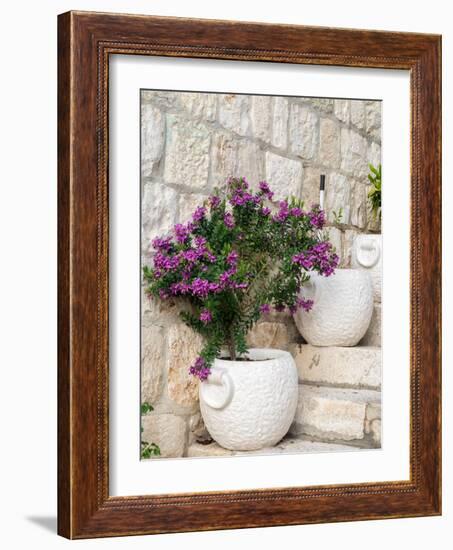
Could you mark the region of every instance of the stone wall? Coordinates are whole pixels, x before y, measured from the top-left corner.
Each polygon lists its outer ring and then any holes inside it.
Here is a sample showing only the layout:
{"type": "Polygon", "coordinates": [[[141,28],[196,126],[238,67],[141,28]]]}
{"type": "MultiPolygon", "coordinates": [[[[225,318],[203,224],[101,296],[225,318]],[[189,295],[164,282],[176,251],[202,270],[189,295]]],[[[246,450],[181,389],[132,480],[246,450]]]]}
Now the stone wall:
{"type": "MultiPolygon", "coordinates": [[[[252,186],[264,179],[269,182],[277,200],[293,194],[309,204],[319,202],[319,175],[326,174],[325,208],[328,213],[330,238],[340,256],[342,267],[350,266],[352,242],[358,233],[379,231],[379,225],[367,208],[368,163],[380,164],[381,102],[370,101],[169,92],[143,90],[141,98],[142,144],[142,263],[150,263],[150,242],[154,236],[167,233],[175,223],[188,221],[196,207],[217,187],[222,187],[229,175],[246,176],[252,186]],[[343,212],[340,224],[335,224],[334,213],[343,212]]],[[[186,456],[196,437],[204,434],[198,408],[197,382],[186,373],[200,349],[200,339],[179,320],[176,304],[152,302],[142,295],[142,400],[153,405],[155,411],[143,417],[143,440],[159,444],[162,456],[173,457],[186,456]]],[[[303,342],[290,315],[274,314],[258,324],[249,336],[251,346],[278,347],[295,351],[303,342]]],[[[365,344],[375,347],[380,336],[380,310],[378,305],[365,344]]],[[[354,407],[364,413],[374,406],[372,402],[354,407]]],[[[323,398],[313,389],[311,400],[323,398]]]]}

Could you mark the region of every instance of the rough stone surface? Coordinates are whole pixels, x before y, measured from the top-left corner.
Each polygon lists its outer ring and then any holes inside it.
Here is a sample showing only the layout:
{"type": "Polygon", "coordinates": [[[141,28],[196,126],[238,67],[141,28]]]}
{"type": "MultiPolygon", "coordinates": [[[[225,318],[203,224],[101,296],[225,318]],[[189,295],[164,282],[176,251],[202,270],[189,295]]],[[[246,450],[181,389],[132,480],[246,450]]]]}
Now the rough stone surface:
{"type": "Polygon", "coordinates": [[[182,457],[184,453],[186,436],[186,423],[183,418],[170,414],[156,414],[152,413],[142,417],[142,423],[143,431],[140,439],[149,443],[154,443],[159,446],[161,453],[160,457],[165,458],[173,458],[182,457]]]}
{"type": "Polygon", "coordinates": [[[181,93],[179,98],[182,105],[189,115],[195,118],[201,118],[208,121],[214,121],[216,118],[217,94],[195,93],[191,93],[181,93]]]}
{"type": "Polygon", "coordinates": [[[277,323],[264,321],[257,324],[248,334],[247,340],[250,347],[261,348],[267,348],[286,349],[288,342],[288,330],[286,325],[282,323],[277,323]]]}
{"type": "Polygon", "coordinates": [[[313,158],[317,151],[319,140],[319,129],[318,116],[306,105],[293,104],[290,109],[289,132],[289,139],[292,152],[304,159],[308,160],[313,158]]]}
{"type": "Polygon", "coordinates": [[[359,232],[355,229],[348,229],[344,231],[343,242],[343,246],[342,263],[341,267],[350,267],[352,259],[353,249],[355,239],[359,232]]]}
{"type": "Polygon", "coordinates": [[[319,157],[319,162],[324,165],[328,166],[330,168],[339,168],[341,158],[340,153],[340,130],[338,124],[331,119],[323,118],[320,122],[320,134],[319,157]]]}
{"type": "Polygon", "coordinates": [[[153,404],[159,396],[161,390],[163,373],[165,366],[165,358],[166,342],[164,336],[164,330],[160,327],[153,326],[142,328],[142,342],[141,365],[141,398],[143,402],[147,402],[153,404]]]}
{"type": "Polygon", "coordinates": [[[225,183],[228,177],[235,175],[237,160],[238,143],[231,135],[225,132],[215,132],[212,137],[211,160],[211,182],[214,187],[222,187],[225,183]]]}
{"type": "Polygon", "coordinates": [[[302,186],[302,181],[303,171],[301,162],[283,157],[267,151],[266,156],[266,177],[267,181],[272,182],[272,188],[274,191],[274,199],[280,200],[293,195],[300,198],[302,186]]]}
{"type": "Polygon", "coordinates": [[[271,136],[271,129],[272,115],[271,104],[272,98],[269,96],[252,96],[251,99],[250,115],[252,132],[255,137],[269,143],[271,136]]]}
{"type": "Polygon", "coordinates": [[[353,125],[360,129],[365,129],[365,106],[363,101],[352,100],[350,103],[351,105],[351,121],[353,125]]]}
{"type": "Polygon", "coordinates": [[[327,216],[330,221],[335,221],[335,213],[338,215],[342,211],[341,222],[348,225],[350,218],[351,191],[349,179],[342,174],[334,173],[329,176],[326,186],[325,197],[325,208],[327,212],[327,216]]]}
{"type": "Polygon", "coordinates": [[[356,180],[353,184],[351,188],[350,209],[350,222],[351,224],[360,228],[364,228],[366,224],[367,218],[366,204],[367,198],[367,190],[366,185],[361,182],[356,180]]]}
{"type": "Polygon", "coordinates": [[[369,390],[352,390],[304,385],[299,385],[299,401],[294,422],[289,432],[293,434],[305,434],[310,436],[321,437],[325,440],[343,440],[347,441],[364,439],[365,419],[367,403],[380,403],[380,392],[369,390]]]}
{"type": "Polygon", "coordinates": [[[367,101],[365,105],[366,121],[366,128],[367,134],[375,139],[380,142],[381,140],[381,111],[382,103],[379,101],[367,101]]]}
{"type": "Polygon", "coordinates": [[[141,109],[142,131],[141,135],[142,155],[142,173],[144,177],[149,177],[153,175],[162,156],[165,138],[165,118],[162,112],[157,108],[150,104],[143,103],[141,109]]]}
{"type": "Polygon", "coordinates": [[[160,183],[152,181],[145,184],[142,199],[142,253],[148,262],[152,251],[151,246],[152,240],[157,236],[164,235],[170,232],[176,220],[177,194],[172,188],[167,187],[160,183]]]}
{"type": "Polygon", "coordinates": [[[210,133],[206,127],[202,124],[188,121],[180,116],[171,114],[167,116],[167,126],[165,150],[165,160],[164,177],[167,182],[182,184],[194,189],[205,189],[207,185],[209,164],[210,133]]]}
{"type": "Polygon", "coordinates": [[[179,198],[179,223],[185,223],[189,222],[192,218],[192,216],[198,206],[201,206],[208,196],[194,193],[182,193],[179,198]]]}
{"type": "Polygon", "coordinates": [[[373,389],[378,390],[381,386],[381,349],[377,347],[358,346],[349,348],[341,347],[319,347],[306,344],[302,345],[291,345],[290,350],[296,362],[300,382],[320,383],[333,385],[373,389]]]}
{"type": "Polygon", "coordinates": [[[272,145],[278,148],[286,148],[288,140],[288,121],[289,107],[287,98],[278,97],[273,98],[274,104],[272,130],[272,145]]]}
{"type": "Polygon", "coordinates": [[[242,136],[247,135],[250,126],[250,122],[248,110],[249,104],[249,96],[236,94],[221,94],[218,98],[218,115],[220,124],[224,127],[242,136]]]}
{"type": "Polygon", "coordinates": [[[200,351],[202,346],[202,341],[200,336],[184,324],[180,323],[170,327],[168,333],[168,357],[167,361],[168,369],[168,397],[179,405],[191,406],[198,402],[198,382],[196,378],[190,375],[188,371],[190,367],[194,362],[200,351]]]}
{"type": "Polygon", "coordinates": [[[350,116],[351,108],[349,100],[334,100],[334,113],[337,118],[342,122],[348,124],[350,120],[350,116]]]}
{"type": "Polygon", "coordinates": [[[320,173],[323,172],[319,169],[308,166],[304,168],[304,176],[302,188],[302,198],[304,201],[307,208],[309,208],[314,204],[319,204],[319,193],[320,173]]]}
{"type": "Polygon", "coordinates": [[[302,437],[292,437],[288,436],[275,446],[255,451],[232,451],[224,448],[214,442],[207,445],[196,443],[191,444],[188,449],[188,457],[208,457],[247,456],[300,453],[340,452],[351,451],[358,451],[357,447],[353,447],[345,444],[329,443],[309,440],[302,437]]]}
{"type": "Polygon", "coordinates": [[[352,175],[358,179],[366,180],[368,172],[367,151],[367,141],[363,136],[353,130],[342,128],[341,131],[341,169],[351,175],[352,175]]]}
{"type": "Polygon", "coordinates": [[[336,227],[329,227],[327,231],[329,240],[331,242],[336,253],[340,258],[340,262],[341,262],[342,254],[342,232],[336,227]]]}
{"type": "Polygon", "coordinates": [[[365,335],[359,344],[362,346],[381,346],[381,324],[382,320],[381,315],[381,303],[375,303],[371,320],[370,325],[365,335]]]}

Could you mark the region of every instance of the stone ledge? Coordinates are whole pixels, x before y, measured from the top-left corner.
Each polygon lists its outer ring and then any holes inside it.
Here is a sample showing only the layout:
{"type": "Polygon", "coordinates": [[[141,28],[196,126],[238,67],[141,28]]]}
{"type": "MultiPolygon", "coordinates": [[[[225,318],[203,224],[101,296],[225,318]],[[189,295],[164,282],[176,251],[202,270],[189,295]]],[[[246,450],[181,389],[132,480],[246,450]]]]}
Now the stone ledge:
{"type": "MultiPolygon", "coordinates": [[[[340,440],[346,441],[361,440],[366,436],[366,430],[370,432],[370,418],[377,419],[380,414],[380,408],[381,392],[371,390],[353,390],[305,385],[299,385],[299,400],[294,421],[289,432],[294,435],[302,434],[319,438],[325,441],[340,440]]],[[[373,435],[374,445],[378,447],[380,440],[380,428],[379,435],[373,435]]],[[[375,422],[376,433],[381,425],[375,422]]]]}
{"type": "Polygon", "coordinates": [[[295,344],[289,348],[296,362],[300,382],[340,385],[349,387],[368,388],[378,390],[381,386],[381,349],[377,347],[318,347],[307,344],[295,344]]]}
{"type": "Polygon", "coordinates": [[[233,451],[225,449],[213,441],[212,443],[206,445],[195,442],[188,446],[187,457],[216,457],[239,456],[269,455],[274,454],[309,453],[350,451],[361,450],[356,447],[343,444],[332,443],[313,441],[306,438],[286,436],[280,443],[273,447],[270,447],[255,451],[233,451]]]}

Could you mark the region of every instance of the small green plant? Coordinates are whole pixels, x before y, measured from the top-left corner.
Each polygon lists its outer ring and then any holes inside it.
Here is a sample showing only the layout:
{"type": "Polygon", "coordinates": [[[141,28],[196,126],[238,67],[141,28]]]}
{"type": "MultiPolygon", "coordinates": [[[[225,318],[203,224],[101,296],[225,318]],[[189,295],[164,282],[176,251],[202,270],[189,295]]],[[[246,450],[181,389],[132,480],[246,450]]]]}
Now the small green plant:
{"type": "Polygon", "coordinates": [[[334,211],[332,211],[332,212],[334,219],[334,224],[342,224],[343,212],[344,214],[343,209],[341,206],[338,212],[334,211]]]}
{"type": "MultiPolygon", "coordinates": [[[[161,452],[159,446],[156,444],[141,440],[141,459],[148,459],[154,456],[160,456],[161,452]]],[[[141,405],[141,415],[145,415],[154,410],[153,406],[147,402],[143,402],[141,405]]],[[[141,425],[141,433],[143,433],[143,428],[141,425]]]]}
{"type": "Polygon", "coordinates": [[[143,402],[141,405],[141,414],[144,415],[154,410],[153,406],[147,402],[143,402]]]}
{"type": "Polygon", "coordinates": [[[371,188],[368,194],[368,198],[370,202],[372,212],[375,219],[381,219],[381,164],[379,164],[377,168],[370,164],[369,165],[370,173],[368,174],[368,178],[371,184],[371,188]]]}

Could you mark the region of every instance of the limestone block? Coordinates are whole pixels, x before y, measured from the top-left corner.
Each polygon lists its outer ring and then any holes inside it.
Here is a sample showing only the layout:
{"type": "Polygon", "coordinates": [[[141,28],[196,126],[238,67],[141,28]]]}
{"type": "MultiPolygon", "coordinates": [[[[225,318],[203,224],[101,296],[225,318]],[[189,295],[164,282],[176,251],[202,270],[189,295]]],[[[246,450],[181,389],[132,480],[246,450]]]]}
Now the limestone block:
{"type": "Polygon", "coordinates": [[[302,158],[309,160],[314,158],[317,152],[319,141],[319,128],[318,117],[307,105],[292,104],[290,109],[289,132],[290,143],[292,152],[302,158]]]}
{"type": "Polygon", "coordinates": [[[341,131],[341,169],[346,172],[352,175],[359,180],[361,179],[365,182],[368,174],[367,151],[367,143],[365,138],[353,130],[342,128],[341,131]]]}
{"type": "Polygon", "coordinates": [[[144,187],[142,201],[142,252],[145,260],[149,262],[152,251],[152,241],[155,237],[167,234],[171,231],[176,221],[177,195],[176,191],[160,183],[154,182],[147,182],[144,187]]]}
{"type": "Polygon", "coordinates": [[[193,214],[197,208],[203,205],[208,196],[199,194],[191,193],[181,193],[178,200],[179,204],[179,223],[185,223],[189,222],[192,218],[193,214]]]}
{"type": "Polygon", "coordinates": [[[274,97],[272,129],[272,145],[278,148],[282,148],[283,149],[287,147],[288,135],[288,118],[289,110],[288,101],[286,98],[278,97],[274,97]]]}
{"type": "Polygon", "coordinates": [[[210,131],[202,124],[190,121],[173,114],[167,114],[166,146],[164,174],[165,181],[184,185],[194,189],[206,189],[208,179],[210,140],[210,131]]]}
{"type": "Polygon", "coordinates": [[[381,349],[377,347],[360,346],[354,347],[318,347],[307,344],[291,345],[290,350],[295,360],[298,371],[299,381],[305,382],[365,388],[378,390],[381,386],[381,349]]]}
{"type": "Polygon", "coordinates": [[[320,119],[320,132],[319,155],[319,162],[324,165],[328,166],[330,169],[339,167],[340,163],[340,132],[339,125],[331,119],[325,118],[320,119]]]}
{"type": "Polygon", "coordinates": [[[189,374],[189,369],[195,361],[202,347],[202,338],[191,329],[182,323],[178,323],[170,327],[168,334],[168,345],[167,360],[168,380],[167,387],[168,397],[173,401],[179,405],[192,406],[198,402],[198,379],[189,374]]]}
{"type": "Polygon", "coordinates": [[[342,232],[336,227],[330,227],[327,229],[328,239],[334,247],[336,254],[340,257],[340,261],[341,261],[342,253],[342,232]]]}
{"type": "Polygon", "coordinates": [[[264,321],[255,325],[251,331],[247,334],[247,341],[250,347],[261,348],[269,348],[286,349],[289,342],[287,327],[282,323],[277,323],[264,321]]]}
{"type": "Polygon", "coordinates": [[[224,127],[242,136],[248,135],[250,125],[248,109],[249,109],[249,97],[245,95],[233,94],[220,94],[218,97],[218,119],[220,124],[224,127]]]}
{"type": "Polygon", "coordinates": [[[164,337],[164,333],[161,327],[153,326],[149,327],[142,327],[141,362],[141,401],[153,404],[159,396],[162,388],[162,379],[165,366],[165,359],[166,341],[164,337]]]}
{"type": "Polygon", "coordinates": [[[319,169],[308,167],[304,167],[303,179],[302,192],[302,198],[304,201],[306,209],[310,207],[315,204],[319,204],[319,194],[320,174],[323,172],[319,169]]]}
{"type": "Polygon", "coordinates": [[[282,200],[289,196],[301,197],[302,187],[303,170],[301,162],[280,156],[268,151],[266,154],[266,178],[274,192],[274,200],[282,200]]]}
{"type": "Polygon", "coordinates": [[[341,223],[348,224],[350,220],[350,202],[351,192],[349,180],[344,175],[336,173],[333,173],[328,176],[326,184],[325,195],[325,208],[328,221],[335,222],[335,217],[334,212],[338,215],[341,209],[342,211],[341,223]]]}
{"type": "Polygon", "coordinates": [[[339,100],[335,99],[334,102],[334,113],[337,119],[338,119],[348,125],[350,118],[351,104],[349,100],[339,100]]]}
{"type": "Polygon", "coordinates": [[[302,101],[308,104],[312,107],[318,112],[323,113],[329,114],[333,112],[334,108],[334,100],[327,98],[315,98],[311,97],[309,98],[303,98],[302,101]]]}
{"type": "Polygon", "coordinates": [[[341,267],[351,267],[351,261],[353,252],[353,248],[355,239],[359,232],[355,229],[348,229],[344,231],[343,240],[343,247],[342,260],[341,267]]]}
{"type": "Polygon", "coordinates": [[[364,101],[360,100],[351,100],[351,121],[357,128],[361,129],[365,129],[365,106],[364,101]]]}
{"type": "Polygon", "coordinates": [[[217,94],[213,93],[195,93],[188,92],[179,94],[179,100],[183,108],[187,113],[195,118],[201,118],[207,121],[214,121],[216,118],[217,94]]]}
{"type": "Polygon", "coordinates": [[[361,182],[357,180],[353,181],[351,186],[350,211],[350,223],[355,226],[361,228],[365,228],[367,221],[367,186],[361,182]]]}
{"type": "Polygon", "coordinates": [[[272,107],[271,100],[272,102],[272,97],[268,96],[251,96],[250,116],[251,126],[253,136],[266,142],[270,142],[271,137],[272,107]]]}
{"type": "Polygon", "coordinates": [[[163,112],[151,104],[142,103],[141,108],[141,148],[142,162],[141,166],[142,172],[142,177],[148,177],[153,176],[163,153],[165,137],[165,118],[163,112]]]}
{"type": "Polygon", "coordinates": [[[349,390],[334,388],[299,385],[299,400],[294,422],[289,433],[296,434],[303,434],[328,440],[343,440],[347,441],[363,439],[367,403],[380,403],[380,392],[371,390],[349,390]]]}
{"type": "Polygon", "coordinates": [[[230,134],[223,132],[217,132],[213,134],[211,152],[211,184],[215,187],[223,187],[230,176],[237,175],[236,170],[238,150],[238,146],[237,142],[230,134]]]}
{"type": "Polygon", "coordinates": [[[367,101],[365,106],[366,118],[366,131],[369,136],[380,141],[381,139],[381,115],[382,101],[367,101]]]}
{"type": "Polygon", "coordinates": [[[377,168],[380,163],[381,165],[381,146],[377,143],[373,141],[369,144],[368,149],[368,163],[370,163],[377,168]]]}
{"type": "Polygon", "coordinates": [[[258,182],[264,179],[264,162],[263,153],[258,145],[255,143],[246,139],[244,139],[237,142],[237,157],[234,175],[239,176],[244,176],[248,181],[252,187],[256,188],[258,182]]]}
{"type": "Polygon", "coordinates": [[[141,93],[141,97],[142,103],[149,103],[151,102],[160,107],[167,108],[177,108],[178,104],[178,99],[179,93],[160,90],[143,90],[141,93]]]}
{"type": "Polygon", "coordinates": [[[149,443],[154,443],[159,446],[162,458],[171,458],[182,457],[184,453],[186,434],[186,423],[184,419],[178,416],[170,414],[156,414],[152,413],[142,417],[142,423],[143,431],[140,439],[149,443]]]}
{"type": "Polygon", "coordinates": [[[369,328],[360,343],[361,346],[381,346],[381,304],[375,302],[373,312],[369,328]]]}

